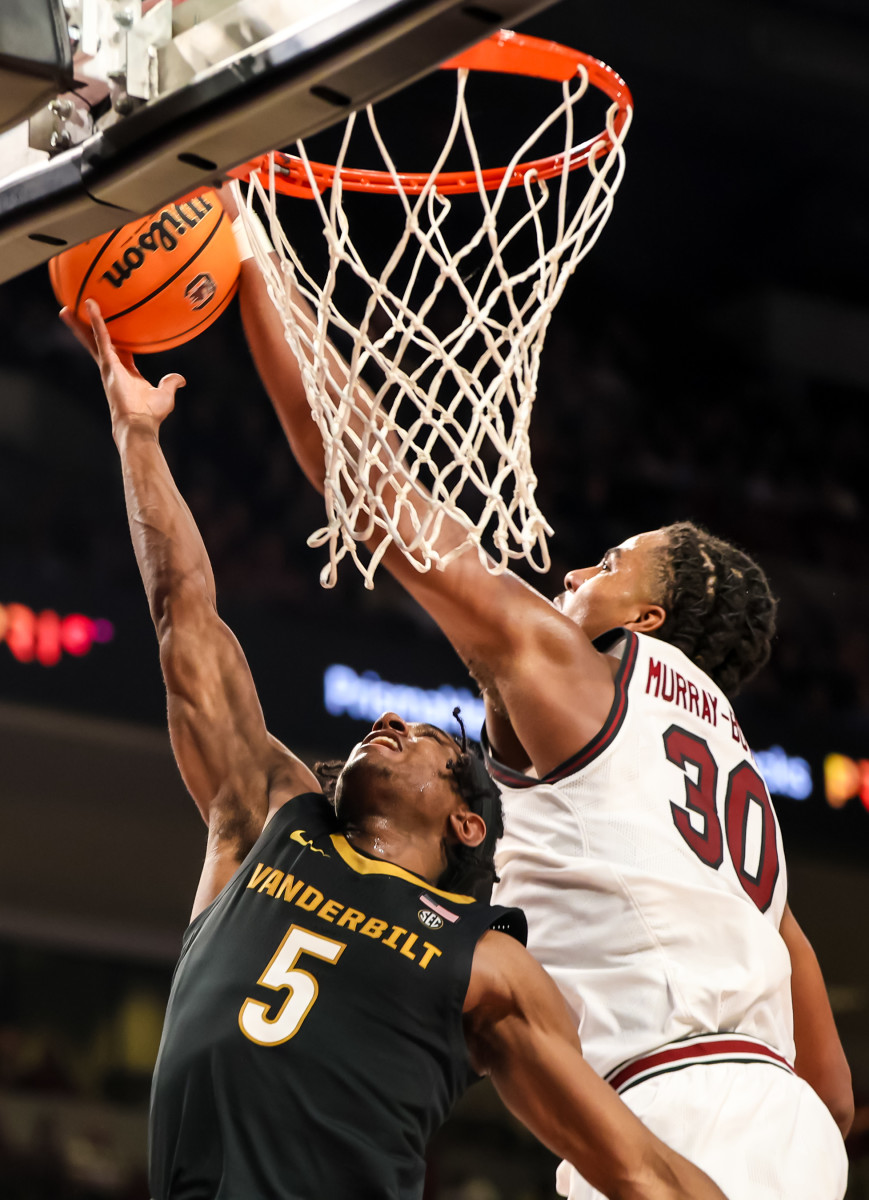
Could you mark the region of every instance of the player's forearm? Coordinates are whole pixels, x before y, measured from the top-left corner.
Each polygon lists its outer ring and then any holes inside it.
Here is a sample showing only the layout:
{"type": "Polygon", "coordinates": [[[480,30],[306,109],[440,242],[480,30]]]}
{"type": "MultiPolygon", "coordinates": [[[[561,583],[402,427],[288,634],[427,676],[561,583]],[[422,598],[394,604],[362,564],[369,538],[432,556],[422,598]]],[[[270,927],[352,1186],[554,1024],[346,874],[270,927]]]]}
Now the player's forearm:
{"type": "MultiPolygon", "coordinates": [[[[242,262],[239,293],[241,312],[246,338],[259,375],[283,428],[295,458],[311,484],[322,494],[324,487],[324,452],[321,434],[313,420],[298,362],[285,337],[282,319],[273,304],[264,279],[254,258],[242,262]]],[[[307,312],[305,302],[297,295],[297,303],[307,312]]]]}
{"type": "MultiPolygon", "coordinates": [[[[241,263],[240,305],[246,338],[260,377],[283,428],[295,459],[312,485],[321,495],[325,489],[325,457],[322,434],[314,421],[298,361],[285,336],[283,321],[272,301],[265,280],[254,258],[241,263]]],[[[372,445],[377,441],[367,431],[373,400],[362,383],[357,383],[353,412],[348,413],[344,436],[352,459],[357,455],[358,438],[368,437],[372,445]]],[[[406,479],[401,466],[389,463],[390,455],[385,455],[386,466],[369,465],[369,488],[374,491],[386,476],[380,506],[391,512],[397,491],[406,479]]],[[[324,385],[333,404],[345,403],[339,398],[349,376],[349,367],[331,343],[326,350],[324,385]]],[[[302,351],[307,340],[313,341],[316,328],[315,314],[297,289],[292,294],[295,321],[300,328],[302,351]]],[[[465,529],[445,513],[436,550],[443,556],[465,540],[465,529]]],[[[391,572],[412,590],[419,577],[400,552],[389,552],[384,561],[391,572]]],[[[405,494],[422,522],[434,502],[422,488],[411,488],[405,494]]],[[[380,429],[395,458],[400,460],[400,442],[397,432],[380,429]]],[[[414,522],[405,510],[398,526],[407,539],[413,538],[414,522]]],[[[366,544],[374,552],[382,536],[378,529],[366,544]]],[[[308,360],[314,365],[313,351],[308,360]]]]}
{"type": "Polygon", "coordinates": [[[839,1037],[819,963],[810,943],[788,907],[782,919],[780,931],[790,954],[792,970],[791,985],[794,1019],[794,1035],[796,1050],[795,1070],[817,1093],[829,1109],[844,1136],[850,1128],[854,1115],[854,1101],[850,1069],[839,1037]]]}
{"type": "Polygon", "coordinates": [[[507,1107],[550,1149],[573,1164],[593,1187],[612,1200],[724,1200],[723,1194],[704,1174],[655,1138],[583,1058],[575,1028],[575,1019],[552,980],[524,949],[501,933],[490,931],[477,944],[465,1006],[465,1031],[472,1062],[479,1073],[488,1073],[507,1107]]]}
{"type": "Polygon", "coordinates": [[[794,1018],[796,1053],[795,1072],[812,1087],[828,1108],[843,1136],[847,1136],[854,1119],[855,1107],[850,1068],[837,1034],[832,1038],[826,1028],[819,1028],[817,1013],[807,1012],[795,997],[794,1018]]]}
{"type": "Polygon", "coordinates": [[[554,1038],[548,1048],[541,1042],[522,1067],[515,1060],[524,1054],[518,1050],[504,1070],[493,1070],[493,1081],[506,1104],[543,1143],[574,1166],[593,1187],[612,1200],[725,1200],[723,1193],[703,1172],[654,1137],[579,1055],[554,1038]]]}
{"type": "Polygon", "coordinates": [[[157,428],[152,422],[134,418],[117,421],[112,429],[121,460],[127,512],[132,543],[155,625],[159,632],[170,601],[192,583],[213,605],[215,597],[214,579],[205,547],[192,516],[173,479],[159,443],[157,428]]]}

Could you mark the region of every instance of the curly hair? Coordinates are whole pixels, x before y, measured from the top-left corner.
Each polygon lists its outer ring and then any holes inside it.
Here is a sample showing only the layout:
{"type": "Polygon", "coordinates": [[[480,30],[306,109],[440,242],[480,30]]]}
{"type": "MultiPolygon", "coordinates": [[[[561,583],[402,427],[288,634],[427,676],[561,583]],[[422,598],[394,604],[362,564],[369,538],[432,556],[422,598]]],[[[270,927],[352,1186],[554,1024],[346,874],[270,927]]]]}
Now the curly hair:
{"type": "Polygon", "coordinates": [[[668,543],[657,559],[666,618],[654,635],[676,646],[704,670],[727,695],[733,696],[769,659],[774,632],[777,603],[764,572],[746,553],[686,520],[663,528],[668,543]]]}
{"type": "Polygon", "coordinates": [[[495,845],[504,833],[502,804],[500,790],[489,775],[481,758],[465,741],[464,749],[460,756],[448,764],[456,791],[471,811],[483,817],[486,827],[485,837],[478,846],[472,847],[459,843],[445,843],[445,851],[448,865],[438,881],[438,886],[450,891],[470,894],[481,900],[488,900],[494,883],[498,881],[494,860],[495,845]]]}
{"type": "MultiPolygon", "coordinates": [[[[463,752],[446,764],[455,790],[472,811],[483,817],[487,834],[478,846],[472,847],[457,843],[444,843],[447,866],[435,883],[445,890],[471,895],[480,900],[488,900],[493,885],[498,879],[494,863],[495,844],[503,834],[503,816],[500,791],[488,774],[480,757],[463,737],[463,752]]],[[[336,787],[345,763],[341,760],[315,763],[314,771],[327,799],[334,807],[336,787]]]]}

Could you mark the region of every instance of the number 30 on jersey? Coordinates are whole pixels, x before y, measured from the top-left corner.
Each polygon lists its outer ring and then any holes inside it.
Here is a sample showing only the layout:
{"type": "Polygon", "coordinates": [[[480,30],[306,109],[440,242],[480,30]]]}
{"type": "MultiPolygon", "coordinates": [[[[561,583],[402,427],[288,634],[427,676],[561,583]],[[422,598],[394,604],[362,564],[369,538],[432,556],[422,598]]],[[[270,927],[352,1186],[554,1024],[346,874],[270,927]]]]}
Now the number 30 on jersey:
{"type": "Polygon", "coordinates": [[[761,912],[765,912],[771,903],[779,873],[779,862],[775,817],[765,784],[753,765],[746,759],[732,769],[727,778],[723,800],[724,827],[723,831],[716,800],[718,793],[718,766],[705,740],[674,724],[663,735],[665,755],[685,776],[685,807],[670,802],[674,825],[692,851],[709,867],[717,870],[724,860],[724,840],[740,885],[761,912]]]}

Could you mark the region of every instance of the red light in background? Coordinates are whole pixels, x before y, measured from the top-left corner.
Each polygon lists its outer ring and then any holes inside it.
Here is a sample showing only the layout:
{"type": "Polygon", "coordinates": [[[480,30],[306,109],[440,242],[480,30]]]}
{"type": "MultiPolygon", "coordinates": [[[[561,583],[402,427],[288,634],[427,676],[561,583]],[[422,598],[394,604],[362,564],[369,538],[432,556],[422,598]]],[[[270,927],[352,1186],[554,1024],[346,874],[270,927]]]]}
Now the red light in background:
{"type": "Polygon", "coordinates": [[[5,607],[3,635],[13,656],[20,662],[29,662],[33,660],[36,640],[35,629],[35,613],[25,605],[11,604],[5,607]]]}
{"type": "Polygon", "coordinates": [[[38,615],[35,620],[36,632],[36,657],[43,666],[54,666],[61,658],[61,624],[57,613],[51,610],[47,610],[38,615]]]}
{"type": "Polygon", "coordinates": [[[869,811],[869,760],[855,760],[840,754],[834,753],[826,756],[824,763],[825,791],[828,804],[838,810],[852,798],[857,797],[865,808],[869,811]]]}
{"type": "Polygon", "coordinates": [[[53,609],[37,613],[26,605],[14,603],[4,606],[0,604],[0,641],[5,641],[13,657],[19,662],[29,663],[35,660],[47,667],[57,665],[64,652],[77,657],[86,656],[95,642],[104,643],[113,639],[114,631],[112,623],[104,618],[94,620],[78,612],[61,618],[53,609]]]}
{"type": "Polygon", "coordinates": [[[94,641],[93,630],[94,623],[89,618],[79,614],[74,614],[65,617],[61,625],[61,638],[64,650],[75,656],[82,656],[89,651],[94,641]]]}

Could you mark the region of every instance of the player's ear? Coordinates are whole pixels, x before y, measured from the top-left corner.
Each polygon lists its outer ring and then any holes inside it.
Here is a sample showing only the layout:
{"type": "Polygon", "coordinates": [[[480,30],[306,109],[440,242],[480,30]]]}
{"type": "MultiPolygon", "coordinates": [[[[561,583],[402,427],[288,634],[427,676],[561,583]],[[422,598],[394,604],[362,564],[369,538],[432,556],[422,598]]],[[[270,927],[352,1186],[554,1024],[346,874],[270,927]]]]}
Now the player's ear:
{"type": "Polygon", "coordinates": [[[635,620],[625,622],[626,627],[636,632],[645,633],[652,633],[663,625],[667,616],[666,610],[660,605],[654,604],[645,605],[635,620]]]}
{"type": "Polygon", "coordinates": [[[449,817],[449,828],[456,842],[469,847],[476,847],[482,843],[486,835],[486,825],[484,819],[478,814],[468,809],[463,809],[460,811],[451,813],[449,817]]]}

